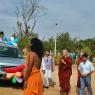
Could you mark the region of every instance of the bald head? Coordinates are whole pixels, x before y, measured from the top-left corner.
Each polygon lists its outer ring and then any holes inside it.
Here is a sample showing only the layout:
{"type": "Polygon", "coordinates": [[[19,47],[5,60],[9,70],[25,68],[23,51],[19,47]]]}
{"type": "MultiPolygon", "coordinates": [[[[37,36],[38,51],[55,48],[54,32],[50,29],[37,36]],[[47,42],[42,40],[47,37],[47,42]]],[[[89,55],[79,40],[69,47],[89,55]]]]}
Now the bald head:
{"type": "Polygon", "coordinates": [[[68,56],[69,55],[69,51],[68,53],[67,49],[63,49],[63,50],[62,52],[63,56],[68,56]]]}

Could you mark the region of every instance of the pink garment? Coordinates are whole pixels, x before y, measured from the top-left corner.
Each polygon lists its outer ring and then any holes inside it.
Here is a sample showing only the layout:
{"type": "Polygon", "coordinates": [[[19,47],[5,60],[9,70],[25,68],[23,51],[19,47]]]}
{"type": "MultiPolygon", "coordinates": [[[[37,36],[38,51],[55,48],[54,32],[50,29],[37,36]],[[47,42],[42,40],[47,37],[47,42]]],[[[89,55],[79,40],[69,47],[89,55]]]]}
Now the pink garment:
{"type": "Polygon", "coordinates": [[[0,42],[2,42],[2,38],[0,36],[0,42]]]}

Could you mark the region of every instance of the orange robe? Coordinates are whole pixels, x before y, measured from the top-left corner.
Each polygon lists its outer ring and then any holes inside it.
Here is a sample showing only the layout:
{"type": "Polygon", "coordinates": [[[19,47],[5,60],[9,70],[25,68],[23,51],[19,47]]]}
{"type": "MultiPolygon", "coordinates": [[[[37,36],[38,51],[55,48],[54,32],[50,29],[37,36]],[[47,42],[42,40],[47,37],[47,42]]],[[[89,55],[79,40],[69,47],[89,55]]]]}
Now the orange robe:
{"type": "MultiPolygon", "coordinates": [[[[35,67],[34,68],[33,66],[32,71],[27,81],[27,86],[24,90],[24,95],[43,95],[43,84],[42,77],[40,71],[40,70],[35,67]]],[[[30,62],[28,60],[30,59],[28,57],[30,56],[28,55],[29,56],[25,58],[27,59],[26,62],[30,62]]],[[[29,63],[26,63],[26,67],[27,69],[27,64],[29,63]]]]}

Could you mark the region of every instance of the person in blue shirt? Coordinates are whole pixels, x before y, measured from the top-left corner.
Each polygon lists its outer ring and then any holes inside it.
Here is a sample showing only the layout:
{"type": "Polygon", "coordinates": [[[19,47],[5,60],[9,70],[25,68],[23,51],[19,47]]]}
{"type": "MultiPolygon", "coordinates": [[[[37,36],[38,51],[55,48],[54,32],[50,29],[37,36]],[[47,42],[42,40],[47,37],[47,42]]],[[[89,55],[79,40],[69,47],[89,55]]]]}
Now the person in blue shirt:
{"type": "Polygon", "coordinates": [[[17,34],[12,34],[11,40],[9,41],[8,42],[9,45],[12,45],[17,46],[19,38],[15,35],[17,34]]]}
{"type": "Polygon", "coordinates": [[[80,77],[80,82],[81,86],[80,91],[80,95],[84,95],[84,91],[86,85],[88,90],[88,95],[92,95],[91,81],[91,75],[95,70],[94,66],[93,65],[88,59],[88,56],[85,52],[82,56],[82,61],[79,66],[78,68],[80,72],[81,76],[80,77]]]}
{"type": "Polygon", "coordinates": [[[4,32],[2,32],[4,31],[0,32],[0,34],[2,38],[1,37],[2,42],[6,43],[7,42],[7,38],[4,36],[4,32]]]}

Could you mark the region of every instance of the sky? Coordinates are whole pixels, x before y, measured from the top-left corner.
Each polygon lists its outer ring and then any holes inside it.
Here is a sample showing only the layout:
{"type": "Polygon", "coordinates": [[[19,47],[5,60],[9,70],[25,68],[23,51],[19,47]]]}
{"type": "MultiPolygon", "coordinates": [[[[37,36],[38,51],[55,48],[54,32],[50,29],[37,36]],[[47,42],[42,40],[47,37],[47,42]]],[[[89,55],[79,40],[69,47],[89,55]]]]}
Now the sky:
{"type": "MultiPolygon", "coordinates": [[[[95,37],[95,0],[40,0],[40,5],[44,7],[45,9],[45,14],[37,19],[37,22],[34,31],[39,34],[39,37],[42,38],[50,38],[51,36],[55,36],[57,34],[61,32],[70,32],[68,33],[72,36],[70,37],[80,37],[80,39],[83,39],[95,37]],[[58,24],[56,27],[56,23],[58,24]]],[[[17,20],[15,12],[16,11],[16,7],[18,4],[18,0],[0,0],[0,30],[3,30],[5,33],[5,35],[10,36],[14,31],[14,27],[16,27],[16,20],[17,20]]]]}

